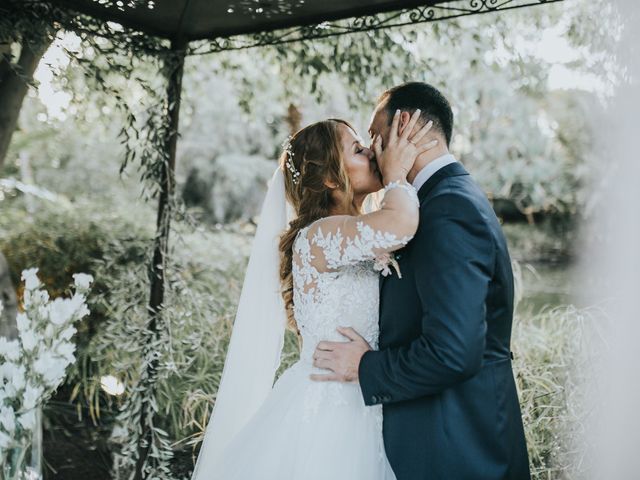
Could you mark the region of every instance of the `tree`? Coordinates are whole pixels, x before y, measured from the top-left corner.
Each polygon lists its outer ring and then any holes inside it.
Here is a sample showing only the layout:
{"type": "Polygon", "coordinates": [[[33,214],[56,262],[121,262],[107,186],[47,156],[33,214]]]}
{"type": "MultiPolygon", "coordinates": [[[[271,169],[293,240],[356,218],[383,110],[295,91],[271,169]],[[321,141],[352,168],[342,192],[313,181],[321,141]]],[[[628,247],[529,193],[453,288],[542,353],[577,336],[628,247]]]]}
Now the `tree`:
{"type": "MultiPolygon", "coordinates": [[[[591,92],[575,91],[553,92],[548,83],[552,63],[533,48],[541,41],[545,30],[562,25],[567,39],[576,46],[576,59],[565,67],[576,72],[591,71],[599,64],[598,74],[606,78],[606,55],[592,55],[615,34],[608,11],[595,16],[593,3],[568,3],[491,15],[470,17],[431,24],[368,32],[242,52],[230,52],[196,58],[186,76],[184,144],[195,146],[200,139],[207,137],[208,148],[223,152],[245,148],[247,153],[257,153],[276,158],[289,125],[289,104],[302,114],[302,125],[330,116],[342,116],[350,120],[364,133],[377,95],[390,86],[409,80],[422,80],[440,87],[452,101],[456,117],[453,150],[478,180],[500,210],[533,222],[534,215],[571,216],[584,211],[584,190],[588,184],[589,122],[583,121],[599,99],[591,92]],[[239,106],[244,109],[246,115],[228,114],[239,106]],[[217,85],[227,84],[223,99],[217,85]],[[237,120],[239,129],[230,125],[237,120]],[[270,136],[266,125],[273,126],[270,136]],[[205,131],[219,134],[206,136],[205,131]]],[[[181,156],[179,165],[198,157],[197,148],[181,156]]]]}
{"type": "Polygon", "coordinates": [[[12,12],[0,9],[1,18],[0,23],[0,104],[2,108],[0,112],[0,169],[3,165],[18,119],[24,98],[33,80],[33,75],[42,57],[52,42],[55,36],[55,30],[53,26],[35,17],[15,16],[12,12]]]}

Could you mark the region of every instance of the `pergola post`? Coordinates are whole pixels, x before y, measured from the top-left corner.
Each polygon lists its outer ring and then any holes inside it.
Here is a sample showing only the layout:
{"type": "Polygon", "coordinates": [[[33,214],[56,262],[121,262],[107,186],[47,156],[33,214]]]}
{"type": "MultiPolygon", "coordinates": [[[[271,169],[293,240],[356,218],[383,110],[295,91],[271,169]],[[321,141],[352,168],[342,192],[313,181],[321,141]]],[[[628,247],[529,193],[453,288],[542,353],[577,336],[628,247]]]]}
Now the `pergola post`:
{"type": "MultiPolygon", "coordinates": [[[[179,123],[182,82],[187,45],[186,41],[173,39],[171,43],[172,55],[169,60],[168,81],[166,95],[169,130],[165,139],[165,152],[161,175],[153,258],[150,267],[150,295],[148,307],[150,315],[150,319],[147,330],[151,338],[147,345],[143,345],[148,361],[147,374],[144,378],[146,385],[139,385],[142,389],[149,391],[155,389],[157,375],[158,357],[153,350],[159,333],[159,318],[163,316],[166,262],[168,251],[172,202],[175,189],[175,168],[179,123]]],[[[144,478],[144,465],[153,441],[153,436],[151,419],[154,414],[153,406],[143,402],[140,418],[141,435],[134,479],[140,480],[144,478]]]]}

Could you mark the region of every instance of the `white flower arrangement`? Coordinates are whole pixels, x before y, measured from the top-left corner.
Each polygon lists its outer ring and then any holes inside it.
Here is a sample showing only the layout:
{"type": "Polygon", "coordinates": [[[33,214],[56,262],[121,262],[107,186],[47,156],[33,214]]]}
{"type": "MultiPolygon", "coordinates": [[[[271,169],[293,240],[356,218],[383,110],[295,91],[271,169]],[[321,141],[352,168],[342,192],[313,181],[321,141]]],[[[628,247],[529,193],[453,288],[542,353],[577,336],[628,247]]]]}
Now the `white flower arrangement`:
{"type": "Polygon", "coordinates": [[[395,270],[400,280],[402,277],[399,265],[393,253],[382,253],[375,258],[374,267],[373,265],[374,270],[380,272],[381,275],[386,277],[391,274],[391,267],[395,270]]]}
{"type": "MultiPolygon", "coordinates": [[[[51,301],[37,275],[38,268],[23,270],[21,278],[24,282],[24,311],[17,314],[18,339],[12,340],[0,336],[0,461],[2,478],[21,478],[25,453],[30,449],[38,410],[63,381],[67,367],[74,362],[75,345],[71,340],[76,331],[73,324],[89,313],[86,303],[86,297],[93,279],[89,274],[73,274],[75,293],[70,299],[57,298],[51,301]]],[[[0,301],[0,313],[4,307],[0,301]]]]}

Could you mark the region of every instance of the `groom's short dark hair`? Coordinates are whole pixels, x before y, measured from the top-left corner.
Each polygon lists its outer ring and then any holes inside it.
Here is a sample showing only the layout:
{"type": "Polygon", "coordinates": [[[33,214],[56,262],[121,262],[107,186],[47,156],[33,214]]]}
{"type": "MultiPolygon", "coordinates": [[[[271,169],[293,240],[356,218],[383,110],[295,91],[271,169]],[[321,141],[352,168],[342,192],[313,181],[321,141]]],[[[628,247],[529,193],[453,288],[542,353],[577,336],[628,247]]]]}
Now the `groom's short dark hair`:
{"type": "Polygon", "coordinates": [[[431,85],[423,82],[409,82],[394,87],[387,90],[382,94],[378,100],[378,105],[386,100],[385,109],[389,119],[389,124],[391,124],[395,111],[399,109],[405,111],[412,113],[417,109],[421,109],[421,118],[426,122],[432,120],[434,123],[433,128],[443,134],[446,140],[447,146],[449,146],[452,136],[454,118],[450,103],[440,91],[431,85]]]}

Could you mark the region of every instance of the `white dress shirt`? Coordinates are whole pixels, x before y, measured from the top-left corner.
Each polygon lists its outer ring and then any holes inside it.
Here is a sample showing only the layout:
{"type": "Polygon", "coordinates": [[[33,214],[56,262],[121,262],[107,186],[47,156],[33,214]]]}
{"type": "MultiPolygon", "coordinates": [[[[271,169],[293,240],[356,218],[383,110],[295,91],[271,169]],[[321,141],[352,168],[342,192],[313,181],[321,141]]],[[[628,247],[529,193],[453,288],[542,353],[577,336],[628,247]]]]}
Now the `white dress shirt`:
{"type": "Polygon", "coordinates": [[[449,153],[437,158],[422,168],[418,173],[414,179],[412,183],[416,190],[420,190],[420,189],[428,180],[431,177],[438,171],[442,168],[457,161],[455,157],[452,154],[449,153]]]}

